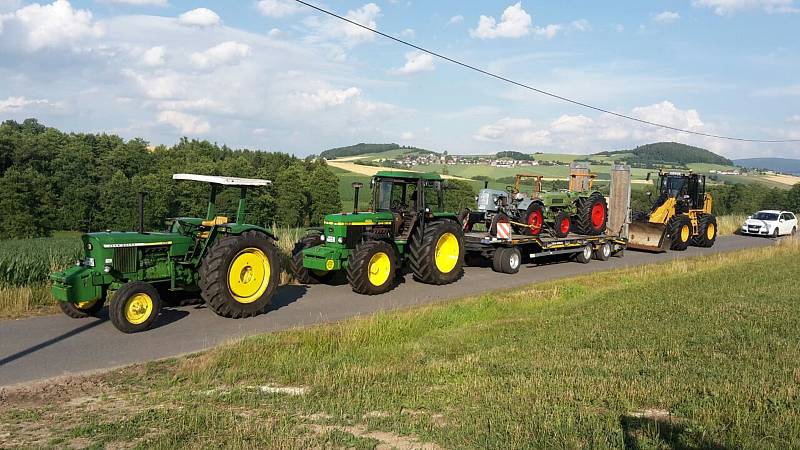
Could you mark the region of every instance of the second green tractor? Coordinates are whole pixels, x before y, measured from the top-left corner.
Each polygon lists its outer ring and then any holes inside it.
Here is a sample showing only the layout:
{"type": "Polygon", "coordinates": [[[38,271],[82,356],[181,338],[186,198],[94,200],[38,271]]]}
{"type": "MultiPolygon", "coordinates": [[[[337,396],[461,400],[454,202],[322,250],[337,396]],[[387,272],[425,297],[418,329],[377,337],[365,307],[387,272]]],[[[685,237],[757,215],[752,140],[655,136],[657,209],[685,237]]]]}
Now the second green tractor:
{"type": "Polygon", "coordinates": [[[463,232],[456,213],[445,211],[444,204],[445,181],[438,174],[397,171],[380,171],[371,180],[372,193],[370,211],[358,212],[360,183],[353,183],[355,195],[353,212],[327,215],[321,228],[311,230],[294,248],[291,264],[296,277],[301,283],[312,284],[328,282],[340,271],[345,271],[349,284],[356,293],[371,295],[381,294],[393,288],[404,269],[408,269],[419,282],[437,285],[452,283],[462,277],[464,254],[463,232]]]}

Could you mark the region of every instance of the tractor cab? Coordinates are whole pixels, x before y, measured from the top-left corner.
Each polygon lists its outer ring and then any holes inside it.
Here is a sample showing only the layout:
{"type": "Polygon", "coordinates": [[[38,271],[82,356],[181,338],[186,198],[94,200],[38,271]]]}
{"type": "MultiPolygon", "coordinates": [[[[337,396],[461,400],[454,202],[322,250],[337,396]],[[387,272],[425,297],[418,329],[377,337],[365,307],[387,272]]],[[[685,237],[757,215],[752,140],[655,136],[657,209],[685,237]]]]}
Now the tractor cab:
{"type": "Polygon", "coordinates": [[[675,199],[675,207],[678,212],[684,213],[690,210],[702,209],[705,201],[705,176],[696,173],[666,172],[659,172],[659,195],[651,210],[651,213],[661,207],[667,199],[675,199]]]}
{"type": "Polygon", "coordinates": [[[394,236],[403,235],[410,231],[420,213],[441,212],[444,202],[442,181],[433,177],[420,177],[416,174],[412,175],[401,172],[380,172],[371,180],[373,199],[373,212],[389,212],[393,215],[394,229],[394,236]]]}

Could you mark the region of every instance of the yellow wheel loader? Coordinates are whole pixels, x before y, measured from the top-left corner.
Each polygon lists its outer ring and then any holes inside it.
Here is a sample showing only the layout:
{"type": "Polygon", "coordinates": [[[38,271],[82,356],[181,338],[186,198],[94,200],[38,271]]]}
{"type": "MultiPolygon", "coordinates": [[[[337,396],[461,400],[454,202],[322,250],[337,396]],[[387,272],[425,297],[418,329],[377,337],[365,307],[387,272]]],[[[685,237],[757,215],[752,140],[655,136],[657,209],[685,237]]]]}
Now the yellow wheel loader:
{"type": "Polygon", "coordinates": [[[711,214],[712,206],[712,195],[706,192],[705,176],[693,173],[669,172],[659,171],[659,194],[648,214],[643,212],[635,214],[629,228],[629,238],[628,247],[632,248],[660,252],[670,250],[684,251],[690,245],[701,247],[712,247],[717,237],[717,219],[711,214]]]}

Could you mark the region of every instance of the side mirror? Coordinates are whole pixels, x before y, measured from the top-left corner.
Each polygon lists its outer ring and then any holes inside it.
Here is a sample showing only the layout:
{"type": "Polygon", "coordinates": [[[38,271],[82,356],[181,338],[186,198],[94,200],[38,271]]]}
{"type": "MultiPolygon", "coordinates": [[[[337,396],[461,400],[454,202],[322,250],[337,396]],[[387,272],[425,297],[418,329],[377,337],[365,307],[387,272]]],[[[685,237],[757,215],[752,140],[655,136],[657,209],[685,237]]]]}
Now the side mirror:
{"type": "Polygon", "coordinates": [[[752,219],[752,215],[748,215],[747,218],[748,219],[752,219]]]}

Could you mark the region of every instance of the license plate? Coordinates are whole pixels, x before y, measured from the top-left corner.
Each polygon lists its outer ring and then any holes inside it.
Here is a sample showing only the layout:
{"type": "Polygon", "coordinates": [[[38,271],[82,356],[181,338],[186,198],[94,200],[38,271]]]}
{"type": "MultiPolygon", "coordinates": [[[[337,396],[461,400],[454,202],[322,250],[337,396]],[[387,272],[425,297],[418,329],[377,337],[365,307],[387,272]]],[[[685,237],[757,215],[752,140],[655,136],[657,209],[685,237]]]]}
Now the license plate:
{"type": "Polygon", "coordinates": [[[326,241],[330,243],[334,243],[335,241],[335,236],[331,235],[330,235],[326,237],[326,241]]]}

